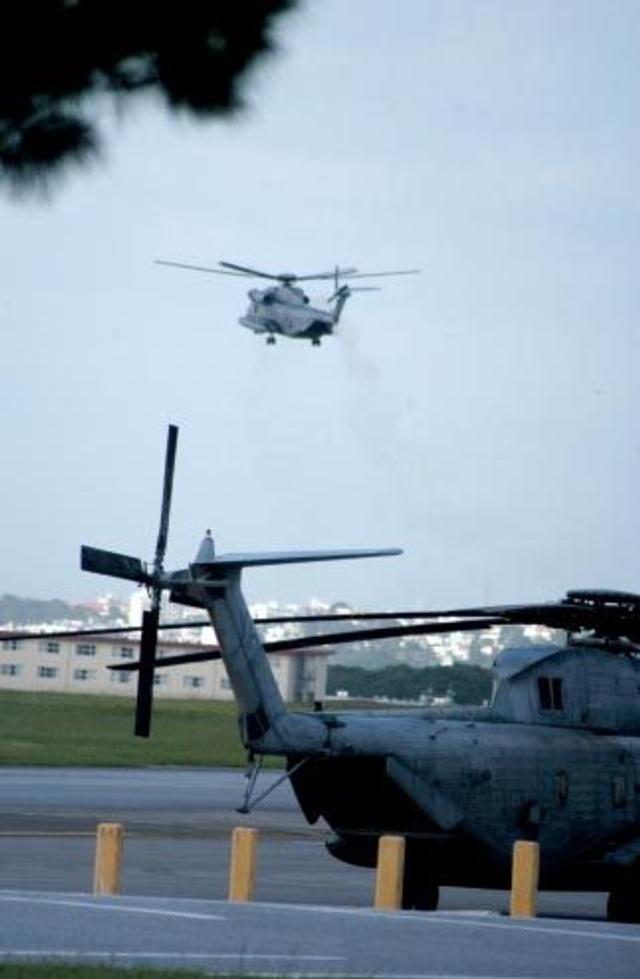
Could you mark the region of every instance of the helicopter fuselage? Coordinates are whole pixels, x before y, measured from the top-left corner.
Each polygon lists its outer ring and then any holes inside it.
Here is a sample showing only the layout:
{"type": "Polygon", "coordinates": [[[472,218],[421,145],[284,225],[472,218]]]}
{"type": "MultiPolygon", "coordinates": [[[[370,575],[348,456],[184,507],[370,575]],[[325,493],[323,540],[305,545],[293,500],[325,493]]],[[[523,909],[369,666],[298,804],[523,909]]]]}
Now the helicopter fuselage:
{"type": "Polygon", "coordinates": [[[340,284],[342,280],[414,274],[419,273],[417,269],[360,273],[356,268],[335,266],[333,270],[303,276],[288,272],[276,274],[225,261],[219,262],[221,269],[172,261],[157,259],[158,264],[228,276],[267,279],[279,284],[263,290],[253,289],[249,292],[250,306],[245,315],[239,319],[240,324],[258,334],[266,334],[268,344],[275,344],[277,335],[293,338],[310,340],[313,345],[319,346],[322,337],[333,333],[345,303],[353,291],[376,291],[378,286],[350,287],[348,282],[340,284]],[[328,298],[329,310],[311,306],[305,292],[294,283],[311,280],[332,281],[334,293],[328,298]]]}
{"type": "Polygon", "coordinates": [[[257,334],[266,334],[270,340],[277,335],[308,340],[317,343],[323,337],[332,333],[338,317],[334,311],[317,308],[310,305],[309,300],[303,290],[289,285],[281,285],[263,290],[253,289],[249,292],[250,305],[245,315],[239,319],[240,324],[250,329],[257,334]]]}
{"type": "MultiPolygon", "coordinates": [[[[422,711],[411,716],[375,712],[370,718],[349,712],[327,716],[333,746],[326,755],[314,757],[290,775],[294,791],[309,822],[322,817],[334,831],[326,846],[336,858],[369,868],[376,865],[378,840],[381,834],[392,833],[405,837],[410,861],[422,867],[432,882],[452,886],[508,888],[513,844],[518,839],[538,840],[541,848],[541,886],[553,890],[612,890],[624,876],[632,856],[624,851],[626,842],[640,833],[640,808],[634,788],[640,773],[640,740],[558,728],[502,722],[488,709],[484,721],[479,710],[466,721],[422,711]]],[[[289,756],[290,770],[300,756],[289,756]]]]}
{"type": "MultiPolygon", "coordinates": [[[[288,711],[241,588],[242,570],[248,567],[382,556],[398,550],[273,552],[217,555],[212,535],[207,532],[190,567],[155,576],[175,601],[207,610],[238,706],[240,735],[251,759],[272,755],[286,758],[290,780],[307,820],[325,819],[333,833],[326,846],[340,860],[363,866],[374,866],[380,837],[393,832],[405,838],[407,849],[403,900],[408,908],[435,908],[439,884],[503,888],[508,886],[514,841],[525,839],[540,843],[540,885],[556,890],[610,889],[607,913],[614,920],[640,922],[640,682],[640,597],[604,591],[572,592],[561,603],[441,612],[437,617],[471,616],[445,625],[449,632],[468,627],[495,622],[496,610],[518,622],[563,623],[568,641],[503,649],[494,665],[495,684],[491,705],[484,708],[423,709],[387,711],[288,711]]],[[[145,583],[150,578],[140,560],[116,553],[83,547],[83,568],[145,583]]]]}
{"type": "Polygon", "coordinates": [[[640,880],[640,663],[638,654],[604,643],[547,644],[504,650],[495,664],[495,689],[491,706],[483,709],[293,713],[285,710],[260,639],[240,590],[240,568],[257,560],[241,555],[236,565],[217,562],[192,565],[192,574],[209,582],[205,588],[187,589],[209,612],[239,707],[242,741],[254,755],[285,755],[294,789],[308,821],[324,818],[335,834],[328,841],[329,852],[346,862],[373,867],[381,834],[398,833],[407,840],[408,864],[415,876],[415,907],[428,906],[424,882],[501,888],[508,885],[513,843],[519,839],[538,840],[541,850],[541,885],[551,889],[609,889],[623,916],[633,914],[631,894],[640,880]]]}

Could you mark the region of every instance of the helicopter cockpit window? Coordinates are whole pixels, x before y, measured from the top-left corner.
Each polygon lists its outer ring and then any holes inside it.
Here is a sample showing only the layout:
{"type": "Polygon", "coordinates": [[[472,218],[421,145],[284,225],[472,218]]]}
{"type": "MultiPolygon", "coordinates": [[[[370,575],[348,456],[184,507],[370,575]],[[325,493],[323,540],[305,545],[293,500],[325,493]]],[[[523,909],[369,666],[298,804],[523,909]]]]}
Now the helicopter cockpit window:
{"type": "Polygon", "coordinates": [[[557,677],[553,678],[541,676],[537,680],[538,685],[539,707],[540,711],[562,711],[564,707],[563,698],[562,679],[557,677]]]}

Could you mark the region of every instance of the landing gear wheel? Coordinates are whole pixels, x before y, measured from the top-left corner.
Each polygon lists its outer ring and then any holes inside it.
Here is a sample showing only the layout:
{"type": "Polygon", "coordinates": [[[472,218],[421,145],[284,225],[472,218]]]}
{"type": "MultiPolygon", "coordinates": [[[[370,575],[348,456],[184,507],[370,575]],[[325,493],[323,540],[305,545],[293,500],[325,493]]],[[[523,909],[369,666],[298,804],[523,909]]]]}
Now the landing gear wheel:
{"type": "Polygon", "coordinates": [[[636,924],[640,923],[640,889],[637,888],[633,889],[620,888],[611,891],[607,904],[607,920],[622,923],[632,923],[636,924]]]}
{"type": "Polygon", "coordinates": [[[437,910],[439,899],[439,887],[421,872],[420,864],[415,865],[406,864],[403,883],[403,893],[402,908],[408,910],[433,911],[437,910]]]}
{"type": "Polygon", "coordinates": [[[311,342],[313,346],[321,346],[321,340],[318,338],[313,338],[311,342]]]}
{"type": "Polygon", "coordinates": [[[267,338],[266,341],[267,345],[274,345],[276,342],[276,337],[270,334],[267,338]]]}

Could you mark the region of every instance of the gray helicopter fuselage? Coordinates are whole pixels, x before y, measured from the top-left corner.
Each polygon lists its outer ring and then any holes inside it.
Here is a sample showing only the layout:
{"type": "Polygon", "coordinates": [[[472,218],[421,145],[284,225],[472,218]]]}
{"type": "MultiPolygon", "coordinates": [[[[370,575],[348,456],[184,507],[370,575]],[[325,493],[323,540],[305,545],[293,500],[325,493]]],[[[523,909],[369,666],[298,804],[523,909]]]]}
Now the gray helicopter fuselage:
{"type": "Polygon", "coordinates": [[[412,862],[427,865],[430,878],[440,884],[492,887],[507,887],[513,841],[524,838],[538,840],[541,847],[541,882],[544,887],[562,889],[613,889],[640,861],[640,713],[637,697],[640,678],[639,660],[587,645],[529,647],[504,652],[496,664],[496,686],[491,706],[484,709],[293,713],[285,709],[262,645],[240,590],[240,564],[236,566],[193,565],[192,574],[210,581],[208,588],[192,588],[192,597],[209,610],[238,704],[243,743],[255,754],[286,756],[293,788],[309,822],[323,817],[334,832],[327,846],[336,857],[355,864],[374,866],[379,835],[395,831],[405,837],[412,862]]]}
{"type": "Polygon", "coordinates": [[[337,320],[335,312],[314,307],[309,304],[308,298],[302,289],[289,285],[281,285],[262,290],[258,289],[251,289],[248,294],[251,301],[246,314],[239,319],[240,324],[258,334],[279,335],[295,338],[313,340],[332,333],[337,320]]]}

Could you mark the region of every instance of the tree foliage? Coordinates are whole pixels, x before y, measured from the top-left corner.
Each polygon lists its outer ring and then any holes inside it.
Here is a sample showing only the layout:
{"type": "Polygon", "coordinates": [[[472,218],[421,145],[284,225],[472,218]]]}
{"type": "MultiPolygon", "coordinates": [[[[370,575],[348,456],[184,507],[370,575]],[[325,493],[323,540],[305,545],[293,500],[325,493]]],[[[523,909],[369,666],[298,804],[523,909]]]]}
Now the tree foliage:
{"type": "Polygon", "coordinates": [[[68,162],[81,162],[98,151],[100,138],[95,121],[95,102],[106,93],[124,99],[143,91],[156,92],[169,108],[205,118],[235,111],[241,104],[240,79],[256,58],[272,49],[273,22],[277,15],[295,6],[299,0],[72,0],[8,0],[0,6],[0,178],[21,187],[55,173],[68,162]]]}
{"type": "Polygon", "coordinates": [[[345,689],[351,696],[364,698],[385,697],[399,700],[416,701],[423,695],[438,697],[450,695],[457,705],[479,705],[490,699],[492,684],[492,675],[490,671],[479,666],[466,664],[457,664],[450,666],[432,666],[419,669],[400,663],[380,670],[367,670],[357,667],[330,665],[328,672],[327,691],[329,695],[345,689]]]}
{"type": "Polygon", "coordinates": [[[11,594],[2,594],[0,598],[0,625],[11,623],[12,626],[38,624],[45,622],[70,621],[88,621],[95,617],[94,613],[82,606],[73,606],[57,599],[43,600],[19,597],[11,594]]]}

